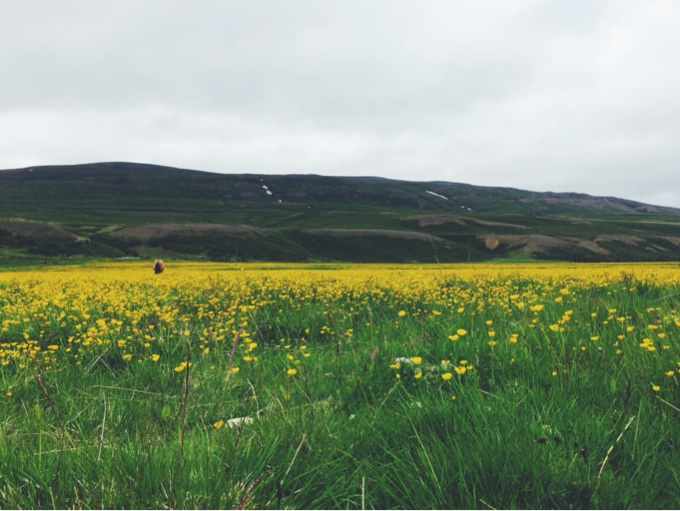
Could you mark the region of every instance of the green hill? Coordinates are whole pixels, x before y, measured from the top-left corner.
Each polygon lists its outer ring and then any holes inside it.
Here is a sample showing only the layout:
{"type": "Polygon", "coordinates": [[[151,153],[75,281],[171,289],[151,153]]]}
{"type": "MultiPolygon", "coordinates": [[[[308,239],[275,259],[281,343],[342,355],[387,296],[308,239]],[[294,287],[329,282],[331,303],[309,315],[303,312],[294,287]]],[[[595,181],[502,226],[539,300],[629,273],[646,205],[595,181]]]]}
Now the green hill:
{"type": "Polygon", "coordinates": [[[638,260],[680,260],[680,211],[611,197],[596,197],[575,193],[538,193],[509,188],[485,187],[443,182],[412,182],[369,177],[329,177],[314,175],[274,175],[220,174],[133,163],[103,163],[0,170],[0,257],[6,262],[37,259],[48,260],[82,257],[170,257],[218,260],[263,260],[296,261],[320,260],[390,262],[479,261],[505,257],[583,261],[638,260]]]}

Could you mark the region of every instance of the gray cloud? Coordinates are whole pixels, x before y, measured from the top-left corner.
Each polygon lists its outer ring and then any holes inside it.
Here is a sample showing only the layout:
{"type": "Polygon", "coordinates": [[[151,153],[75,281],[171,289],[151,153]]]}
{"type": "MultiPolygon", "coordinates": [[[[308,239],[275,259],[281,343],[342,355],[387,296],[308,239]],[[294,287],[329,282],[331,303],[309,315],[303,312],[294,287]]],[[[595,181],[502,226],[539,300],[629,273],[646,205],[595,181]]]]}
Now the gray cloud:
{"type": "Polygon", "coordinates": [[[460,181],[484,185],[611,195],[680,208],[680,185],[676,177],[680,128],[680,67],[676,63],[680,48],[680,13],[672,0],[543,2],[536,0],[494,0],[482,3],[423,0],[326,1],[120,0],[105,3],[82,0],[8,0],[0,3],[0,167],[116,160],[139,161],[221,172],[287,173],[304,172],[334,175],[377,175],[399,179],[460,181]]]}

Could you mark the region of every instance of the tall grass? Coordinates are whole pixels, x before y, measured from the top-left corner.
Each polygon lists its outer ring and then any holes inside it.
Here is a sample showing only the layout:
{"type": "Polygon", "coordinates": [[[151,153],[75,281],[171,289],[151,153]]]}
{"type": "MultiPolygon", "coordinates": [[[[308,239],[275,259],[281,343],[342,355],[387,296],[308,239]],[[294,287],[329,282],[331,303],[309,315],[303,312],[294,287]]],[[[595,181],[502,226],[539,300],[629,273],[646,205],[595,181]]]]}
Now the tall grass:
{"type": "Polygon", "coordinates": [[[122,295],[138,293],[118,309],[108,295],[83,287],[79,303],[34,296],[29,288],[2,283],[4,292],[34,308],[27,322],[3,312],[2,320],[12,319],[3,333],[3,354],[26,337],[40,337],[41,355],[4,358],[0,373],[0,500],[3,508],[347,508],[404,509],[497,508],[677,508],[680,504],[680,398],[677,385],[680,286],[620,278],[603,282],[499,276],[485,281],[443,275],[434,280],[433,289],[411,293],[389,279],[372,289],[365,280],[333,292],[333,283],[300,277],[280,286],[266,280],[250,279],[241,295],[223,280],[212,278],[157,294],[158,284],[141,287],[118,281],[122,295]],[[86,304],[89,326],[99,319],[119,319],[124,325],[107,343],[76,346],[67,340],[86,331],[67,317],[86,304]],[[124,311],[141,306],[141,292],[147,293],[146,312],[130,319],[124,311]],[[233,315],[218,315],[237,303],[233,315]],[[145,336],[155,337],[145,348],[145,336]]]}

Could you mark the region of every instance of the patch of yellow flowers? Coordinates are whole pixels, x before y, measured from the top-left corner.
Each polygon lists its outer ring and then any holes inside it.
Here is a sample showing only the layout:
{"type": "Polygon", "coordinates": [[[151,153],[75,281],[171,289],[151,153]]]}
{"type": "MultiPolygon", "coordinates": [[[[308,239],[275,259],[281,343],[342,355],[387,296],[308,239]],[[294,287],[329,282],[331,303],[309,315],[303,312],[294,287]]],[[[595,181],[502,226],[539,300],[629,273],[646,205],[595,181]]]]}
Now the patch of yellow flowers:
{"type": "MultiPolygon", "coordinates": [[[[162,356],[158,340],[182,342],[191,339],[206,357],[220,343],[231,349],[231,341],[238,336],[240,360],[250,365],[261,357],[253,316],[261,308],[276,303],[281,314],[300,310],[312,300],[321,302],[349,316],[364,308],[379,306],[393,311],[394,328],[402,328],[414,317],[444,318],[455,326],[441,336],[456,344],[480,342],[494,349],[506,344],[518,344],[522,331],[502,332],[500,324],[487,320],[481,339],[475,339],[469,327],[456,327],[456,318],[480,317],[493,306],[512,314],[526,314],[529,328],[543,328],[543,316],[550,306],[565,306],[560,318],[544,326],[549,335],[567,335],[573,312],[569,307],[584,287],[603,286],[625,278],[653,284],[677,284],[678,276],[677,264],[609,264],[587,265],[555,264],[376,265],[327,264],[322,270],[302,264],[168,263],[164,274],[154,275],[147,263],[118,262],[0,272],[0,366],[32,367],[43,371],[58,370],[64,363],[79,365],[94,354],[113,353],[125,363],[158,363],[162,356]],[[519,292],[511,284],[519,279],[530,283],[519,292]],[[456,287],[454,282],[474,282],[474,286],[456,287]],[[432,304],[430,310],[423,310],[423,304],[432,304]]],[[[668,348],[667,327],[680,327],[680,320],[676,314],[662,322],[648,324],[644,337],[637,338],[638,345],[649,352],[668,348]]],[[[599,329],[608,324],[620,330],[619,339],[636,333],[626,315],[612,308],[591,314],[599,329]]],[[[463,359],[456,365],[441,365],[440,378],[445,382],[475,369],[463,359]]],[[[425,358],[415,355],[410,358],[416,380],[422,378],[425,358]]],[[[173,361],[174,370],[180,373],[192,365],[181,359],[173,361]]],[[[322,327],[319,335],[338,335],[330,325],[322,327]]],[[[291,366],[284,373],[293,377],[299,370],[291,366]]],[[[349,340],[355,332],[349,328],[341,333],[349,340]]],[[[600,336],[595,332],[589,337],[596,347],[600,336]]],[[[301,345],[299,354],[303,359],[310,356],[301,345]]],[[[235,375],[239,368],[235,365],[230,371],[235,375]]],[[[667,377],[676,374],[667,369],[667,377]]]]}

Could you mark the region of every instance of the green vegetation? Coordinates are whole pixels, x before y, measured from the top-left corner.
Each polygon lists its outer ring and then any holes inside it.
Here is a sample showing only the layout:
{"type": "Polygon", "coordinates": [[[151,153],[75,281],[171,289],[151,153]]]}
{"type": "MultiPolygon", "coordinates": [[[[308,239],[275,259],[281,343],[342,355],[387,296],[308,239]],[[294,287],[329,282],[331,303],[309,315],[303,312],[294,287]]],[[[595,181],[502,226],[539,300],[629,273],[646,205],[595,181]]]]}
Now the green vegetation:
{"type": "Polygon", "coordinates": [[[0,171],[0,247],[6,255],[5,263],[50,259],[53,263],[76,257],[145,257],[153,253],[169,257],[224,261],[233,260],[389,262],[476,261],[509,257],[579,261],[664,261],[680,259],[680,210],[651,206],[614,198],[601,198],[572,193],[539,193],[512,189],[439,182],[425,183],[373,178],[348,178],[301,175],[278,176],[211,173],[128,163],[104,163],[0,171]],[[166,225],[162,233],[128,239],[119,231],[132,226],[166,225]],[[247,234],[208,229],[204,226],[245,226],[259,231],[247,234]],[[404,233],[400,239],[377,231],[398,231],[404,233]]]}
{"type": "Polygon", "coordinates": [[[188,274],[181,280],[111,280],[115,267],[106,275],[91,266],[67,277],[27,272],[0,283],[3,335],[0,376],[0,498],[3,508],[30,509],[66,508],[451,509],[677,509],[680,504],[680,406],[678,378],[680,321],[676,307],[680,286],[641,280],[630,273],[608,281],[559,275],[537,278],[518,273],[489,279],[450,271],[396,277],[381,267],[366,269],[369,277],[333,271],[311,277],[303,267],[296,272],[274,267],[258,275],[247,272],[188,274]]]}

